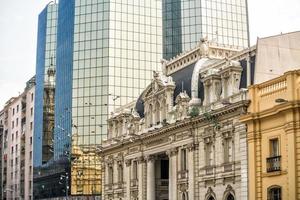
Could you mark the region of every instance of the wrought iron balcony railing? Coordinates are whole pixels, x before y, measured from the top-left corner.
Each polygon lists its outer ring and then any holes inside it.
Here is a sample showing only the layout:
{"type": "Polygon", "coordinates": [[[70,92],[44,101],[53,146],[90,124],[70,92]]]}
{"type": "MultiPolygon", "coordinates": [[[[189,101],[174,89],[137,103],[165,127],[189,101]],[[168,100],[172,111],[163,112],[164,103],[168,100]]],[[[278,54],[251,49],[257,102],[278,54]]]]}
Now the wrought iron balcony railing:
{"type": "Polygon", "coordinates": [[[270,157],[266,159],[267,163],[267,172],[269,172],[280,171],[281,169],[281,156],[272,156],[274,157],[270,157]]]}

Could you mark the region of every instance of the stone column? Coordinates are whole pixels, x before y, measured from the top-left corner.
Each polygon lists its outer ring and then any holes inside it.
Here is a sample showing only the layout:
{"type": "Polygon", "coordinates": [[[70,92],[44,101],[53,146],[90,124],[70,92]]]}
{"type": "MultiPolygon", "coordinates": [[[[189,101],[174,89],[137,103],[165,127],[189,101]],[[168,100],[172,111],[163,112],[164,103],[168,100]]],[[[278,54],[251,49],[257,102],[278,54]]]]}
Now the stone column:
{"type": "Polygon", "coordinates": [[[105,195],[105,185],[108,184],[108,177],[107,179],[108,175],[108,169],[107,165],[104,161],[104,159],[103,159],[101,164],[102,168],[101,167],[102,178],[101,185],[102,191],[102,195],[103,199],[105,195]]]}
{"type": "Polygon", "coordinates": [[[250,56],[249,54],[246,58],[247,64],[247,87],[251,85],[251,65],[250,60],[250,56]]]}
{"type": "Polygon", "coordinates": [[[140,157],[139,159],[138,157],[138,198],[139,200],[142,199],[140,200],[144,199],[143,183],[143,179],[144,179],[143,175],[144,163],[144,157],[140,157]]]}
{"type": "Polygon", "coordinates": [[[188,161],[188,195],[190,199],[194,199],[195,196],[194,193],[195,188],[194,187],[195,180],[194,179],[194,153],[195,145],[193,144],[189,144],[188,147],[188,157],[187,155],[188,161]]]}
{"type": "Polygon", "coordinates": [[[166,152],[169,158],[169,199],[172,200],[177,200],[177,151],[178,153],[177,149],[171,149],[166,152]]]}
{"type": "Polygon", "coordinates": [[[155,157],[150,155],[150,156],[147,157],[147,200],[155,200],[155,157]]]}
{"type": "Polygon", "coordinates": [[[125,176],[126,192],[126,196],[128,200],[130,199],[130,189],[131,181],[130,183],[131,175],[131,168],[130,170],[131,164],[131,160],[126,160],[125,162],[126,168],[125,172],[125,176]]]}

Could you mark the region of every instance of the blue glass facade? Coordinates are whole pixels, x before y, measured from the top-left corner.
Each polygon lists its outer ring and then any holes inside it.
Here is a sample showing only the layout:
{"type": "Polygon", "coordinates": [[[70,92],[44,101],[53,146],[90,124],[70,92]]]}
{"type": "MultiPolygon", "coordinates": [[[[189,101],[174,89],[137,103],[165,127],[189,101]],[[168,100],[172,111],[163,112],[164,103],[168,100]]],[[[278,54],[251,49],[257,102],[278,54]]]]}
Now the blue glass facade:
{"type": "Polygon", "coordinates": [[[35,100],[37,103],[35,104],[34,143],[34,158],[33,165],[34,167],[43,165],[47,162],[53,157],[52,148],[53,131],[54,123],[54,103],[55,81],[55,71],[56,43],[56,33],[57,13],[57,9],[56,4],[50,4],[39,14],[38,39],[37,43],[36,76],[36,91],[35,100]]]}
{"type": "Polygon", "coordinates": [[[54,155],[55,161],[65,157],[69,157],[69,154],[71,146],[71,133],[72,119],[71,121],[72,113],[72,86],[73,64],[73,53],[74,23],[75,1],[71,0],[61,0],[59,3],[58,16],[57,39],[57,69],[56,82],[57,86],[56,89],[55,102],[56,100],[55,109],[55,126],[54,149],[54,155]]]}
{"type": "Polygon", "coordinates": [[[44,91],[44,84],[45,64],[45,60],[46,38],[46,34],[47,28],[46,30],[47,16],[47,7],[39,14],[38,27],[38,37],[37,44],[36,67],[36,78],[35,97],[34,120],[34,135],[33,139],[34,139],[33,143],[34,147],[33,166],[42,166],[42,150],[43,128],[43,107],[44,103],[43,99],[44,91]]]}
{"type": "MultiPolygon", "coordinates": [[[[34,170],[34,199],[40,199],[67,196],[65,195],[70,194],[70,172],[71,174],[70,166],[71,130],[71,114],[72,92],[72,78],[73,56],[73,40],[74,18],[74,1],[61,0],[57,6],[57,28],[55,31],[56,36],[55,37],[57,43],[55,47],[55,56],[52,60],[54,60],[56,65],[55,94],[55,106],[54,111],[55,120],[53,128],[53,134],[51,138],[51,147],[50,152],[52,152],[52,157],[41,165],[38,163],[34,170]]],[[[35,153],[40,155],[45,153],[45,147],[41,151],[35,153]]],[[[39,24],[39,28],[44,26],[43,24],[39,24]]]]}
{"type": "Polygon", "coordinates": [[[36,68],[36,84],[35,99],[34,120],[33,155],[33,192],[34,199],[45,197],[50,193],[55,194],[62,190],[57,187],[57,180],[54,181],[50,179],[46,178],[52,169],[50,167],[53,163],[53,155],[54,111],[55,78],[56,55],[57,11],[57,4],[53,3],[49,3],[39,15],[38,26],[37,51],[36,68]],[[51,185],[56,186],[51,188],[51,185]]]}

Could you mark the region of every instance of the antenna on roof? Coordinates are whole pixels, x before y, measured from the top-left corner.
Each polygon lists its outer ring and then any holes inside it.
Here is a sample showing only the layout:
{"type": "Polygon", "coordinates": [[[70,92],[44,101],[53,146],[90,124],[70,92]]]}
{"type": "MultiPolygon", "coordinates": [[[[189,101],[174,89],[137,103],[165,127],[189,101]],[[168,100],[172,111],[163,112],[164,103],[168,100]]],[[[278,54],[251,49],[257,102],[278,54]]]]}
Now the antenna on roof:
{"type": "Polygon", "coordinates": [[[184,85],[183,80],[181,84],[182,84],[182,93],[184,90],[184,85]]]}

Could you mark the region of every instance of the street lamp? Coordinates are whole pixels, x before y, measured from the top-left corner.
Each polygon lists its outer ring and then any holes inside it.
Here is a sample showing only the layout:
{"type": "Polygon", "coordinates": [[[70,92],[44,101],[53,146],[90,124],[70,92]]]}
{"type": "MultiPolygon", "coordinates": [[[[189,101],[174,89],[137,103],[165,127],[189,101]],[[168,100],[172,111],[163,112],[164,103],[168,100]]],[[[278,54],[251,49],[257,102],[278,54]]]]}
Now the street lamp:
{"type": "Polygon", "coordinates": [[[276,100],[275,98],[275,103],[283,103],[288,102],[288,100],[281,98],[277,98],[276,100]]]}

